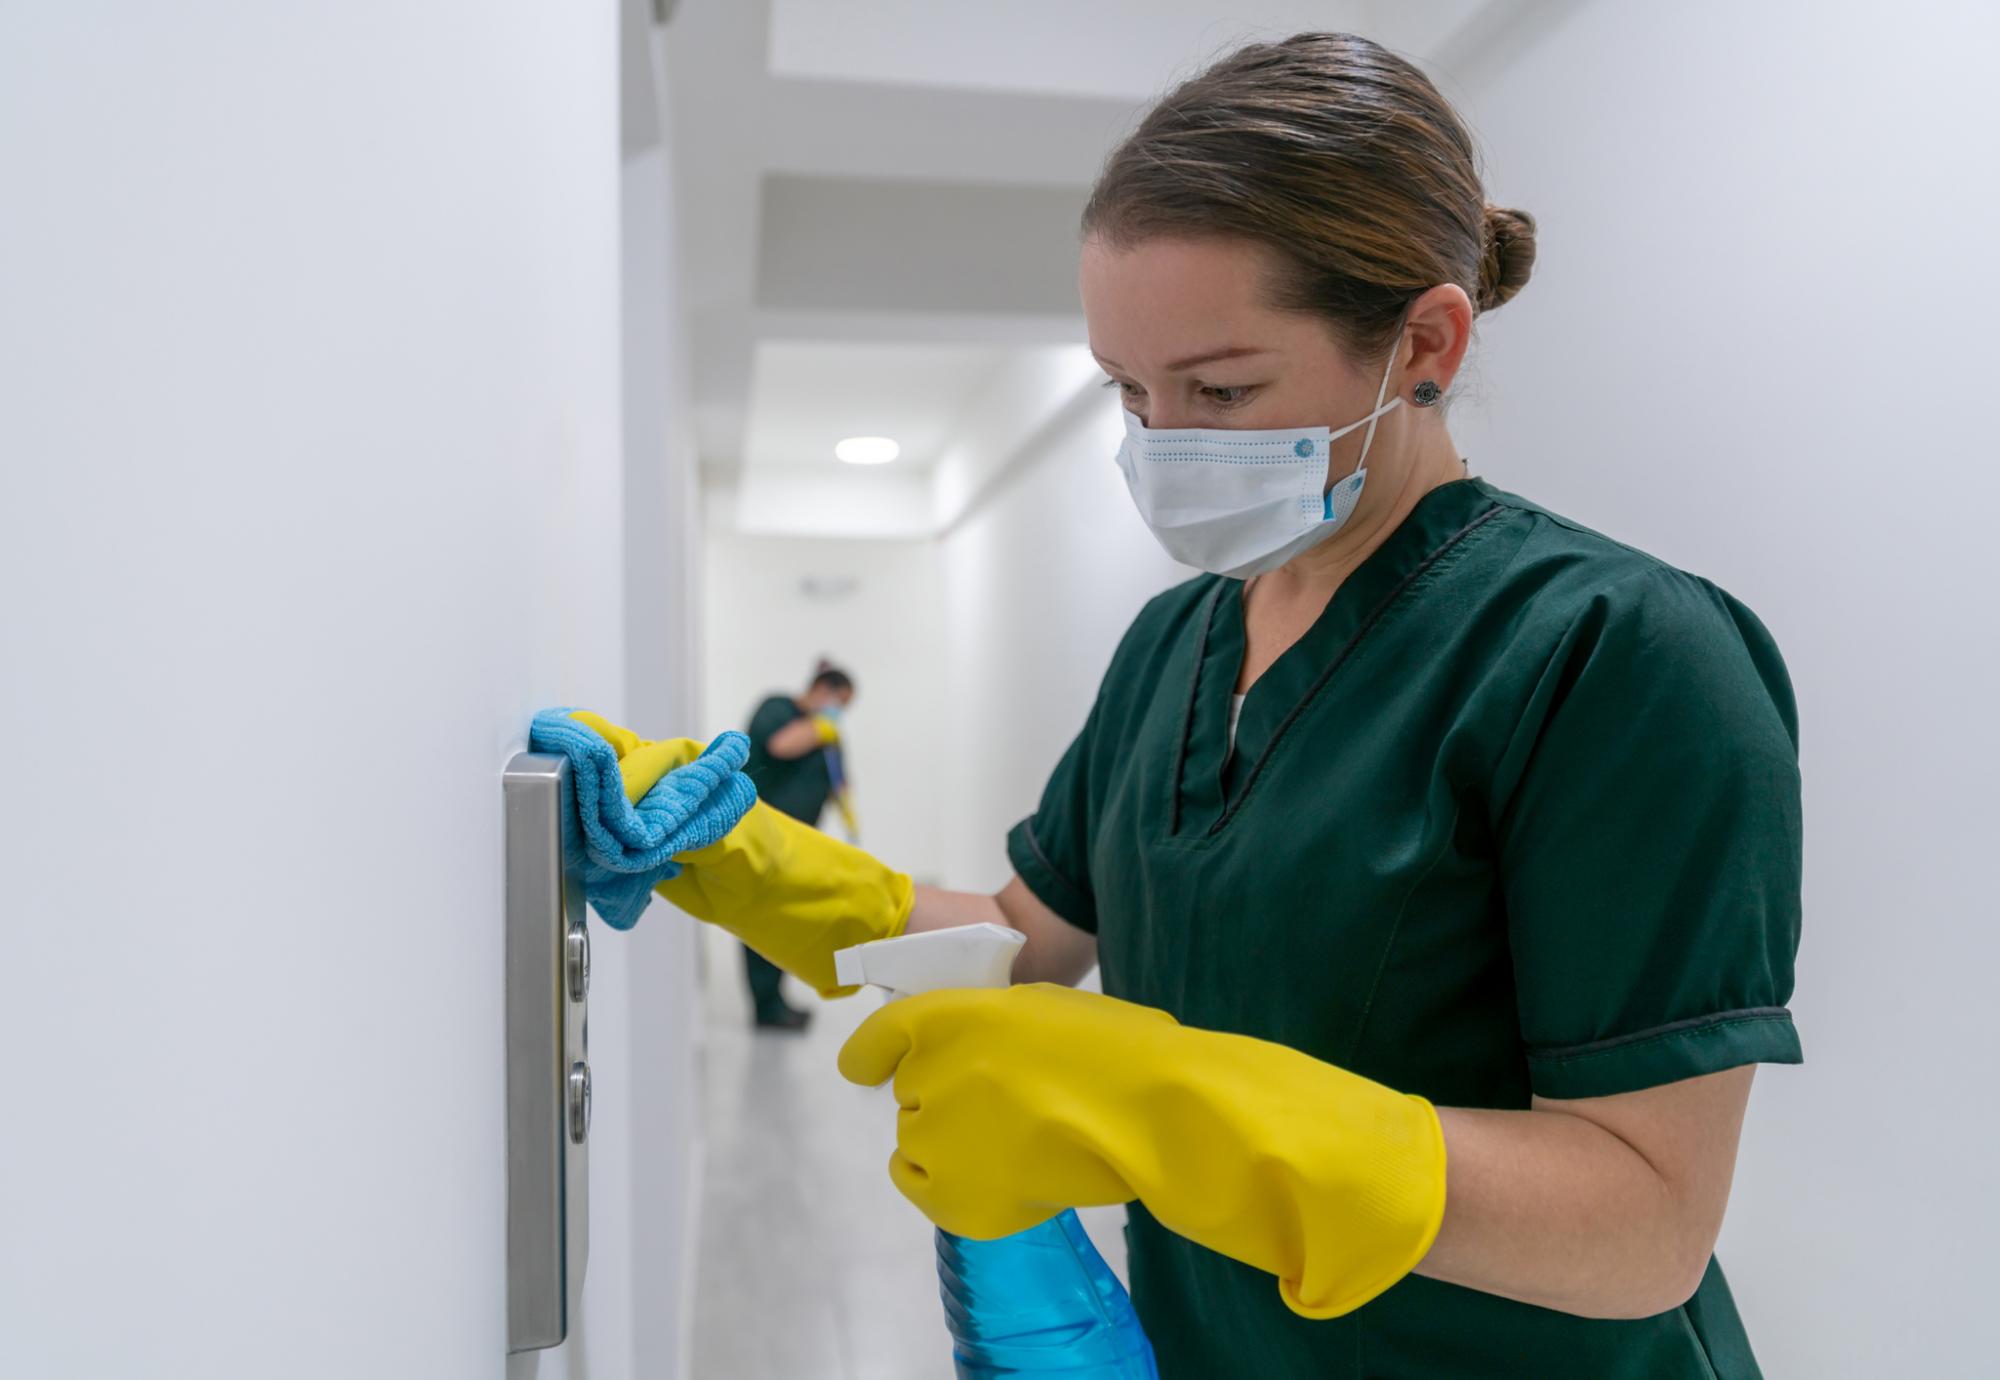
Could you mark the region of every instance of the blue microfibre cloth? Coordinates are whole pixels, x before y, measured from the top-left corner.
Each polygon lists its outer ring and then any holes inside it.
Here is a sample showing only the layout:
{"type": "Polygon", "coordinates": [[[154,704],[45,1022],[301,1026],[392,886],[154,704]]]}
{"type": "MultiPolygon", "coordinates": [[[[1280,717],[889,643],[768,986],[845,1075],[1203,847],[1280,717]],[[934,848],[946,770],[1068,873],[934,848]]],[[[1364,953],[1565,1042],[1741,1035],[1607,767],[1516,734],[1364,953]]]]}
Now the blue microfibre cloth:
{"type": "Polygon", "coordinates": [[[558,707],[537,713],[528,740],[533,751],[565,756],[571,764],[563,806],[564,862],[582,881],[587,901],[605,922],[617,930],[632,929],[650,901],[654,885],[680,875],[673,856],[714,844],[734,828],[756,801],[756,789],[742,769],[748,757],[749,739],[734,730],[718,736],[696,761],[667,773],[635,804],[627,801],[615,749],[602,736],[558,707]]]}

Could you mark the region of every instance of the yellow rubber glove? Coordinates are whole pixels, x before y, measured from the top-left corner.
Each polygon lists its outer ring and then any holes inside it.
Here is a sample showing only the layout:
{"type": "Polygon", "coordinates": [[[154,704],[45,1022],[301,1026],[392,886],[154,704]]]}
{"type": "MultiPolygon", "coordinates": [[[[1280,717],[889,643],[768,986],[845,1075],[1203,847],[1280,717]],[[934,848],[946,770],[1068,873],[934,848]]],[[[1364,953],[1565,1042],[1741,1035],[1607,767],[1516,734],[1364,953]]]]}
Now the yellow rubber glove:
{"type": "MultiPolygon", "coordinates": [[[[832,955],[839,949],[901,934],[915,899],[912,880],[865,853],[759,802],[721,842],[679,856],[681,876],[659,884],[654,891],[697,918],[728,931],[775,964],[815,987],[824,996],[845,995],[855,990],[837,983],[832,955]]],[[[604,736],[617,753],[628,799],[640,800],[665,773],[698,757],[703,745],[685,738],[652,743],[588,711],[576,711],[571,716],[604,736]]]]}
{"type": "Polygon", "coordinates": [[[696,760],[703,750],[703,745],[691,739],[647,740],[591,711],[572,710],[569,717],[588,726],[610,743],[618,759],[625,793],[629,802],[636,804],[667,773],[696,760]]]}
{"type": "Polygon", "coordinates": [[[813,728],[822,746],[836,746],[840,740],[840,733],[836,720],[824,714],[817,714],[812,717],[813,728]]]}
{"type": "Polygon", "coordinates": [[[1443,1217],[1446,1151],[1433,1106],[1273,1042],[1185,1028],[1165,1013],[1097,994],[1041,984],[1000,990],[943,990],[890,1003],[861,1025],[840,1052],[839,1067],[849,1081],[872,1086],[892,1077],[901,1111],[890,1171],[896,1186],[937,1224],[961,1236],[987,1240],[1024,1230],[1067,1208],[1141,1201],[1169,1230],[1276,1276],[1284,1302],[1307,1318],[1335,1317],[1362,1306],[1406,1275],[1428,1253],[1443,1217]]]}

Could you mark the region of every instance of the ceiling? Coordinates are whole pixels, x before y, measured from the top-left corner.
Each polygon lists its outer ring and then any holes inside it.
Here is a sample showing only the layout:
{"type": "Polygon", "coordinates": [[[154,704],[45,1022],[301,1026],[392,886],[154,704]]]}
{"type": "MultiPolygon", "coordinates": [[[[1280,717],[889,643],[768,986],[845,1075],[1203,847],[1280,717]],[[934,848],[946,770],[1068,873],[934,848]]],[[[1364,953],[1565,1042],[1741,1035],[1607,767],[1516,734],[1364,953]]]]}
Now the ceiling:
{"type": "Polygon", "coordinates": [[[1246,39],[1318,29],[1358,30],[1401,50],[1431,46],[1480,8],[1479,0],[1255,0],[1086,0],[1007,0],[1003,2],[940,4],[936,0],[770,0],[769,69],[774,76],[1144,101],[1246,39]]]}
{"type": "MultiPolygon", "coordinates": [[[[667,33],[668,101],[683,296],[689,308],[697,439],[706,483],[729,490],[760,474],[790,480],[858,473],[832,459],[832,442],[856,433],[896,437],[908,458],[852,484],[882,491],[927,483],[924,472],[975,417],[1006,414],[1005,388],[1076,387],[1075,348],[1084,338],[1074,285],[1077,219],[1102,157],[1157,92],[1243,40],[1315,27],[1363,31],[1449,75],[1475,67],[1546,0],[958,0],[681,0],[667,33]]],[[[779,526],[819,534],[843,530],[835,503],[793,503],[779,526]]],[[[1062,399],[1021,397],[1015,410],[1044,415],[1062,399]]],[[[911,499],[909,527],[926,504],[911,499]]]]}
{"type": "Polygon", "coordinates": [[[838,440],[857,435],[891,435],[903,447],[897,465],[922,469],[933,464],[951,439],[954,426],[984,383],[1007,361],[1004,349],[976,345],[924,346],[870,343],[771,341],[761,343],[754,356],[743,464],[757,466],[828,465],[838,440]]]}

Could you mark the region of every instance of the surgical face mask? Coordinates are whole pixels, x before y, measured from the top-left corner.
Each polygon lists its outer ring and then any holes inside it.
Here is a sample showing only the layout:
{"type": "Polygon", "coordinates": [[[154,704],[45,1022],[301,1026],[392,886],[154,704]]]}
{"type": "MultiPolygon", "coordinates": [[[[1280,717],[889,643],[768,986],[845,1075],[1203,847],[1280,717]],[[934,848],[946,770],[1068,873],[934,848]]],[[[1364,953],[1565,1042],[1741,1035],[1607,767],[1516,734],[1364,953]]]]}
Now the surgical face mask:
{"type": "Polygon", "coordinates": [[[1378,419],[1401,403],[1400,397],[1384,400],[1397,351],[1392,350],[1372,413],[1336,430],[1318,427],[1271,430],[1149,429],[1129,410],[1118,463],[1141,516],[1165,551],[1179,563],[1219,575],[1245,580],[1275,569],[1338,532],[1356,510],[1367,479],[1366,461],[1378,419]],[[1330,487],[1326,483],[1331,442],[1364,426],[1368,428],[1356,470],[1330,487]]]}

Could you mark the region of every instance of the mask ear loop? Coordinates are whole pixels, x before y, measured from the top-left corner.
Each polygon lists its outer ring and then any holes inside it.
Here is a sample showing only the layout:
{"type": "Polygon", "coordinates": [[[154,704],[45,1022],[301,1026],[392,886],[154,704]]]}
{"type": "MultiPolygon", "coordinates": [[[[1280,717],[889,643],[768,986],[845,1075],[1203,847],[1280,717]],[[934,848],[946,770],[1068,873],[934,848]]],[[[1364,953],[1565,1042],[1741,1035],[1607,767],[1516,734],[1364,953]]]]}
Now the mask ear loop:
{"type": "Polygon", "coordinates": [[[1400,349],[1405,329],[1399,327],[1399,332],[1391,352],[1379,387],[1375,409],[1369,420],[1359,460],[1354,473],[1359,473],[1366,468],[1366,460],[1379,419],[1402,400],[1398,397],[1388,406],[1384,406],[1388,386],[1400,349]]]}

